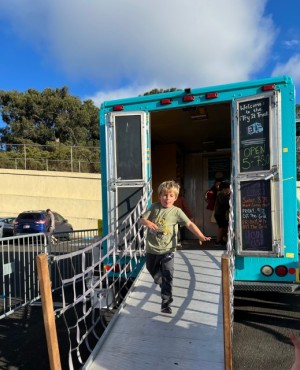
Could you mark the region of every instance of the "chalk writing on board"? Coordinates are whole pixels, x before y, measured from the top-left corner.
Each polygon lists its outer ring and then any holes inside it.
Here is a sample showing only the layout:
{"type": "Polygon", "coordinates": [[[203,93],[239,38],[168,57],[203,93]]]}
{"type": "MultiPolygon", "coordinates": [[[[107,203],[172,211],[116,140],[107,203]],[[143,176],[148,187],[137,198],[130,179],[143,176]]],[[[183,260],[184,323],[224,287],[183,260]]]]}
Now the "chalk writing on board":
{"type": "Polygon", "coordinates": [[[242,241],[242,250],[251,250],[268,251],[272,250],[272,231],[271,208],[271,204],[270,181],[260,180],[256,181],[246,181],[241,183],[241,219],[242,241]]]}
{"type": "Polygon", "coordinates": [[[269,98],[264,98],[239,103],[239,113],[240,153],[240,171],[244,172],[266,170],[270,169],[270,159],[269,136],[269,98]]]}

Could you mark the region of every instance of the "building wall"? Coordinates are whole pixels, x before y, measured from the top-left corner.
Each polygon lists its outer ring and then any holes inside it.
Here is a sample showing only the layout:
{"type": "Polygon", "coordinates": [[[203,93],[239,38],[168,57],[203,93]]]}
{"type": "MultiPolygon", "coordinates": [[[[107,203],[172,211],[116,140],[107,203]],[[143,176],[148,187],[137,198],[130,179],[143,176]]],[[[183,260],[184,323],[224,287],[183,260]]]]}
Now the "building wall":
{"type": "Polygon", "coordinates": [[[4,169],[0,169],[0,217],[9,216],[16,216],[23,211],[30,210],[40,210],[49,208],[63,215],[73,226],[74,230],[93,229],[98,227],[98,219],[102,219],[101,174],[95,174],[47,171],[35,171],[4,169]]]}

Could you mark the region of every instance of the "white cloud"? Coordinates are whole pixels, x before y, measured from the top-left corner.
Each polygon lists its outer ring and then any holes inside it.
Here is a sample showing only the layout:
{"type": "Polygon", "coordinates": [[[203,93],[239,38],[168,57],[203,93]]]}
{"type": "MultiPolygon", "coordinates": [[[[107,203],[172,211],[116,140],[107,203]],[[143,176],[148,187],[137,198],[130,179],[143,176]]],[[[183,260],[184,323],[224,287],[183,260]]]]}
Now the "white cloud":
{"type": "Polygon", "coordinates": [[[83,97],[83,100],[91,99],[95,104],[96,106],[100,107],[101,103],[105,101],[114,100],[131,97],[135,96],[142,95],[146,92],[150,91],[158,86],[150,85],[148,86],[129,86],[124,88],[116,89],[108,91],[100,91],[95,94],[96,95],[91,96],[87,96],[83,97]]]}
{"type": "Polygon", "coordinates": [[[277,64],[272,73],[272,76],[286,75],[290,75],[293,79],[295,84],[300,84],[300,54],[295,54],[284,64],[277,64]]]}
{"type": "Polygon", "coordinates": [[[34,0],[4,0],[0,5],[0,14],[9,18],[15,32],[29,44],[35,46],[48,64],[67,75],[69,79],[77,82],[84,81],[91,81],[106,93],[105,98],[110,95],[109,91],[115,90],[117,97],[125,86],[133,86],[130,91],[142,90],[146,86],[165,88],[173,87],[182,88],[193,86],[211,85],[248,79],[252,75],[263,67],[274,41],[276,31],[271,20],[263,15],[266,0],[186,0],[143,0],[45,0],[41,2],[34,0]]]}

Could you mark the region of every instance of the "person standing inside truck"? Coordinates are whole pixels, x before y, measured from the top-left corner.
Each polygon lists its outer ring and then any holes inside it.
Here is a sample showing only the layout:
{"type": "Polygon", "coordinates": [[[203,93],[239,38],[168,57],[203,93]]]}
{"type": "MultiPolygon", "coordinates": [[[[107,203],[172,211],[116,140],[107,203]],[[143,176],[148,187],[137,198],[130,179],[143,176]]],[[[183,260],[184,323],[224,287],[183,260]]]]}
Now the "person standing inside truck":
{"type": "Polygon", "coordinates": [[[213,184],[210,188],[205,194],[205,199],[207,203],[207,204],[206,208],[209,210],[214,211],[215,203],[219,188],[220,185],[224,178],[223,172],[217,172],[215,175],[215,180],[213,184]]]}
{"type": "Polygon", "coordinates": [[[222,246],[226,245],[227,240],[228,228],[228,218],[230,194],[231,190],[230,187],[230,183],[226,181],[222,181],[219,186],[219,191],[216,198],[214,212],[214,216],[216,220],[218,226],[217,235],[216,246],[222,246]]]}
{"type": "MultiPolygon", "coordinates": [[[[175,206],[179,208],[187,215],[190,220],[194,222],[192,212],[189,207],[187,202],[184,196],[183,188],[180,184],[180,188],[178,197],[174,203],[174,207],[175,206]]],[[[182,248],[181,241],[183,240],[184,236],[184,227],[180,227],[179,225],[178,234],[178,238],[177,249],[181,249],[182,248]]]]}
{"type": "Polygon", "coordinates": [[[180,190],[179,184],[174,181],[165,181],[158,186],[158,193],[160,202],[152,204],[148,210],[143,214],[140,220],[141,224],[147,227],[146,246],[146,267],[153,278],[155,283],[160,285],[162,302],[161,305],[161,312],[171,314],[172,312],[170,305],[173,301],[172,293],[174,266],[174,254],[176,250],[177,240],[178,224],[187,227],[199,240],[200,245],[204,241],[209,241],[211,238],[204,235],[192,221],[187,216],[182,210],[174,205],[180,190]]]}

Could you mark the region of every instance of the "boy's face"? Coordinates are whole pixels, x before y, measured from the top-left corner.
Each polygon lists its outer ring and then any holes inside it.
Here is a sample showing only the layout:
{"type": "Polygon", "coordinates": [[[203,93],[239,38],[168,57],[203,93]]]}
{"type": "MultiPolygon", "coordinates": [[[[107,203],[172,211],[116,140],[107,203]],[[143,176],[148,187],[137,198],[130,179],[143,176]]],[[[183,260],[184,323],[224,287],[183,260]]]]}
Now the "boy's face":
{"type": "Polygon", "coordinates": [[[168,208],[172,207],[177,198],[177,196],[175,192],[171,191],[162,191],[162,192],[159,196],[159,198],[160,202],[163,207],[168,208]]]}

